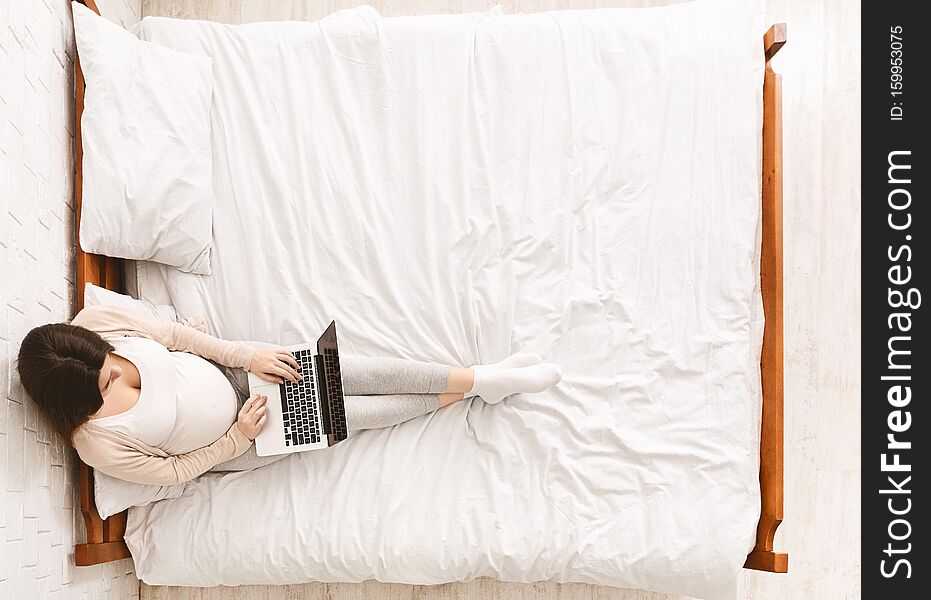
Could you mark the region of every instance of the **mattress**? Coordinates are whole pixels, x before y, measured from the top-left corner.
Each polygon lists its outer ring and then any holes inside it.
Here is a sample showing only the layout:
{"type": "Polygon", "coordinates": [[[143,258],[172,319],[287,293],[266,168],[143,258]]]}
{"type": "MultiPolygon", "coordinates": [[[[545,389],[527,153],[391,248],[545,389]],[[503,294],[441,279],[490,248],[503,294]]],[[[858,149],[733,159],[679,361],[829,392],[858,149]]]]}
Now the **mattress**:
{"type": "Polygon", "coordinates": [[[125,538],[140,578],[148,584],[194,586],[376,580],[431,585],[486,576],[509,581],[574,581],[716,598],[732,595],[759,518],[760,354],[763,318],[759,287],[763,21],[749,3],[699,1],[662,8],[573,10],[523,15],[484,13],[384,18],[367,5],[309,23],[276,22],[234,26],[147,16],[134,30],[142,39],[213,58],[215,84],[211,115],[215,201],[212,276],[197,276],[158,266],[180,318],[201,313],[216,336],[288,344],[314,339],[335,318],[343,354],[396,356],[465,366],[496,361],[518,350],[534,351],[563,367],[563,382],[544,393],[514,396],[495,406],[470,399],[390,428],[358,432],[329,450],[296,454],[250,473],[207,473],[189,484],[181,497],[130,510],[125,538]]]}

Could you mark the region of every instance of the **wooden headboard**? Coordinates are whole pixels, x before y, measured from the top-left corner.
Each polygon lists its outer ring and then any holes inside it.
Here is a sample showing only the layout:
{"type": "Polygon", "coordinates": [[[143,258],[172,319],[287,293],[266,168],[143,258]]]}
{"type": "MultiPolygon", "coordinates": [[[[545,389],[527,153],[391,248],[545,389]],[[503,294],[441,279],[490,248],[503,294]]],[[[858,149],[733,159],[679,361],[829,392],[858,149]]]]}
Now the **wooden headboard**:
{"type": "MultiPolygon", "coordinates": [[[[122,259],[84,253],[79,242],[82,199],[82,166],[83,152],[81,132],[81,118],[83,113],[85,84],[79,58],[75,51],[75,115],[74,152],[75,239],[77,268],[76,280],[77,310],[84,308],[84,289],[87,282],[122,293],[124,289],[122,259]]],[[[94,498],[93,471],[74,452],[79,465],[79,500],[87,534],[87,542],[75,545],[75,565],[87,566],[131,557],[123,538],[126,526],[127,510],[104,520],[99,517],[94,498]]],[[[78,0],[96,13],[101,14],[94,0],[78,0]]]]}
{"type": "MultiPolygon", "coordinates": [[[[782,109],[780,76],[772,71],[770,60],[786,41],[786,24],[776,24],[763,36],[766,67],[763,85],[764,111],[762,164],[762,229],[761,286],[765,317],[765,326],[761,365],[763,401],[760,456],[761,512],[755,547],[746,560],[745,568],[783,573],[787,571],[788,555],[774,552],[775,531],[783,519],[783,275],[782,242],[782,109]]],[[[82,161],[81,120],[84,104],[84,80],[77,55],[75,61],[75,238],[77,261],[77,310],[84,307],[84,288],[87,282],[125,294],[122,259],[83,253],[78,242],[82,201],[82,161]]],[[[87,532],[87,542],[75,546],[75,563],[80,567],[131,557],[124,540],[127,510],[102,521],[97,510],[93,493],[93,471],[79,459],[80,504],[87,532]]],[[[95,0],[79,0],[87,6],[99,14],[95,0]]]]}

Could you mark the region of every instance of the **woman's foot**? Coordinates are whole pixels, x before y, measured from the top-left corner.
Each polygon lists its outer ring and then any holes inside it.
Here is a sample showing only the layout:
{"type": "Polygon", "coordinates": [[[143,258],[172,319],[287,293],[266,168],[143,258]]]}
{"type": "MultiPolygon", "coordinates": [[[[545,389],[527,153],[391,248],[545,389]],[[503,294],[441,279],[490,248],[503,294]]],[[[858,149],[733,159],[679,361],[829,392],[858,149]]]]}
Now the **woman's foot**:
{"type": "Polygon", "coordinates": [[[480,365],[492,368],[512,368],[528,366],[542,363],[543,361],[539,354],[529,352],[518,352],[496,363],[485,365],[480,365]]]}
{"type": "Polygon", "coordinates": [[[471,367],[474,373],[474,380],[472,388],[464,394],[465,397],[478,396],[487,403],[494,404],[499,402],[509,395],[520,393],[532,393],[541,392],[558,383],[561,379],[561,368],[557,365],[550,363],[531,364],[526,366],[501,368],[496,365],[479,365],[471,367]]]}

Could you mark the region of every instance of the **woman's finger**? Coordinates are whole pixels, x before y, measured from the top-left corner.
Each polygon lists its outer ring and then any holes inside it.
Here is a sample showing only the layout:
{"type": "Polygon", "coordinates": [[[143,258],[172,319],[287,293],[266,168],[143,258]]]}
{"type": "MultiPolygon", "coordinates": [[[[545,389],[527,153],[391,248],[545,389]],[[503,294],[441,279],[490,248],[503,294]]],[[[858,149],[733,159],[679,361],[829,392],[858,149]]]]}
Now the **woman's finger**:
{"type": "Polygon", "coordinates": [[[252,403],[247,410],[247,414],[251,415],[255,414],[257,410],[265,405],[267,398],[263,396],[252,403]]]}
{"type": "Polygon", "coordinates": [[[289,371],[279,363],[270,367],[270,372],[286,377],[291,380],[297,381],[297,375],[295,374],[292,375],[290,371],[289,371]]]}
{"type": "Polygon", "coordinates": [[[299,368],[299,364],[294,357],[289,351],[285,350],[279,350],[276,356],[292,365],[296,368],[299,368]]]}
{"type": "Polygon", "coordinates": [[[300,378],[300,374],[289,364],[287,362],[281,361],[279,364],[280,367],[286,369],[290,373],[296,378],[300,378]]]}

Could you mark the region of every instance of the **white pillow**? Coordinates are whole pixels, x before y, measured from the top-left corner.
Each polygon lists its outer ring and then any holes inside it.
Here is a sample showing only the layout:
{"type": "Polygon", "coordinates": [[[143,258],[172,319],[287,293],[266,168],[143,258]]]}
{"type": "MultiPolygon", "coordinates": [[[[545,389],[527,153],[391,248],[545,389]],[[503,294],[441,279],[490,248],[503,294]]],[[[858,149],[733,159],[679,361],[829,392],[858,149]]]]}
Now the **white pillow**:
{"type": "Polygon", "coordinates": [[[212,240],[212,171],[209,116],[213,86],[212,58],[205,56],[191,55],[143,41],[77,2],[72,2],[75,37],[81,66],[86,82],[84,111],[82,116],[83,178],[79,242],[84,252],[163,263],[191,273],[209,275],[212,240]]]}
{"type": "MultiPolygon", "coordinates": [[[[132,506],[143,506],[159,500],[178,497],[183,493],[186,483],[164,486],[135,483],[113,477],[94,469],[94,489],[95,501],[99,515],[103,520],[132,506]]],[[[100,287],[88,282],[85,286],[85,306],[101,305],[113,307],[161,318],[177,321],[175,309],[169,305],[157,305],[145,300],[140,300],[100,287]]]]}
{"type": "Polygon", "coordinates": [[[101,519],[106,519],[127,509],[132,506],[143,506],[159,500],[176,498],[182,495],[186,486],[186,482],[174,485],[160,486],[131,482],[115,478],[93,468],[95,501],[97,509],[101,519]]]}
{"type": "Polygon", "coordinates": [[[128,295],[120,293],[86,282],[85,287],[85,306],[101,305],[119,308],[157,318],[173,321],[178,321],[175,308],[171,305],[154,303],[144,299],[136,299],[128,295]]]}

